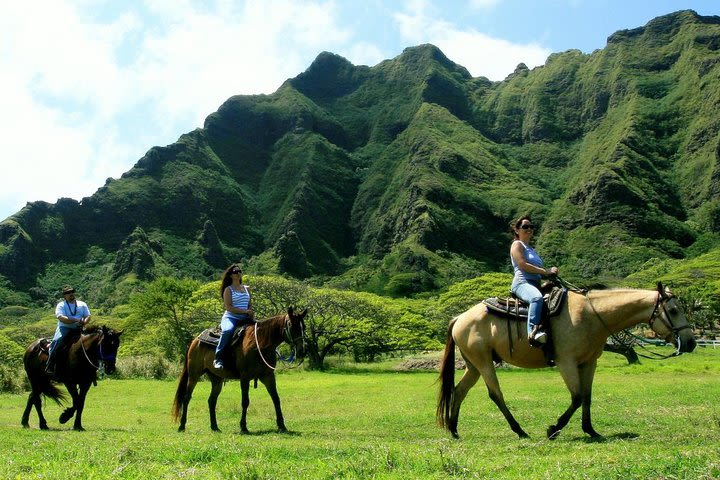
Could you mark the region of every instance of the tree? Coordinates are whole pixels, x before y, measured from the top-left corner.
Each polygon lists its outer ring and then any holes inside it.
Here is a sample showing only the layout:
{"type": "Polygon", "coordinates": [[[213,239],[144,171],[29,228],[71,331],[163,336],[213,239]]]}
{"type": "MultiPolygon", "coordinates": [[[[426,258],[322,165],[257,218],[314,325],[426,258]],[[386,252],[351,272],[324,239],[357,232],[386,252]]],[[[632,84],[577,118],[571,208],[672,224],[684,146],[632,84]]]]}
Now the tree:
{"type": "Polygon", "coordinates": [[[189,279],[178,279],[171,277],[162,277],[148,283],[144,291],[131,295],[130,302],[132,318],[127,326],[133,330],[144,328],[148,323],[155,332],[158,345],[169,359],[182,358],[187,346],[197,332],[198,317],[190,315],[193,295],[200,285],[197,281],[189,279]]]}

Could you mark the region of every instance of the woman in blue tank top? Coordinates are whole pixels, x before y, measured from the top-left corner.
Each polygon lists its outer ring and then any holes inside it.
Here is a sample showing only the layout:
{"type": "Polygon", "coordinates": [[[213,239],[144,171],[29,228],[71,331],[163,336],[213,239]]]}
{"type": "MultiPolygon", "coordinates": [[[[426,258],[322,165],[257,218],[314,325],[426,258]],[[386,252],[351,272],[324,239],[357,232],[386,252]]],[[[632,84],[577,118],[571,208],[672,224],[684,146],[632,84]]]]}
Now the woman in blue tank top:
{"type": "Polygon", "coordinates": [[[514,270],[514,276],[511,287],[511,292],[521,299],[529,304],[529,308],[527,330],[530,343],[535,345],[545,343],[547,339],[545,333],[537,329],[540,319],[543,303],[543,298],[539,289],[542,276],[555,275],[559,272],[557,267],[545,268],[542,260],[535,250],[529,245],[534,235],[534,226],[529,216],[523,216],[513,225],[514,237],[510,251],[511,260],[514,270]]]}
{"type": "Polygon", "coordinates": [[[251,296],[247,286],[242,284],[242,272],[239,266],[233,264],[225,270],[222,280],[221,289],[221,293],[225,309],[220,325],[222,332],[215,354],[214,365],[216,369],[224,369],[223,355],[223,351],[229,343],[236,327],[240,325],[254,322],[254,313],[252,309],[251,296]]]}

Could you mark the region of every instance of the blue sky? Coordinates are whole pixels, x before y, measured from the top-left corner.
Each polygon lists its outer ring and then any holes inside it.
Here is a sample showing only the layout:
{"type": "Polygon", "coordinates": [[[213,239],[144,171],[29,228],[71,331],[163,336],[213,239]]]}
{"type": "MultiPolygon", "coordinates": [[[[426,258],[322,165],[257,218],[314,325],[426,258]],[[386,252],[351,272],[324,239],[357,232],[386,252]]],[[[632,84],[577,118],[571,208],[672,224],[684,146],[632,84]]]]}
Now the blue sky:
{"type": "Polygon", "coordinates": [[[720,3],[715,0],[399,0],[237,0],[160,0],[148,1],[58,0],[25,2],[4,2],[0,9],[0,135],[3,172],[0,176],[0,220],[18,211],[26,202],[40,200],[55,202],[59,197],[81,198],[93,194],[109,177],[118,178],[153,146],[172,144],[180,135],[203,125],[204,119],[233,94],[273,93],[283,81],[304,71],[321,51],[337,52],[355,64],[372,65],[400,54],[405,47],[426,43],[436,44],[449,58],[469,69],[471,74],[501,81],[520,61],[532,68],[543,64],[549,54],[575,48],[587,53],[604,47],[608,36],[618,30],[643,26],[654,17],[689,8],[703,15],[720,15],[720,3]]]}

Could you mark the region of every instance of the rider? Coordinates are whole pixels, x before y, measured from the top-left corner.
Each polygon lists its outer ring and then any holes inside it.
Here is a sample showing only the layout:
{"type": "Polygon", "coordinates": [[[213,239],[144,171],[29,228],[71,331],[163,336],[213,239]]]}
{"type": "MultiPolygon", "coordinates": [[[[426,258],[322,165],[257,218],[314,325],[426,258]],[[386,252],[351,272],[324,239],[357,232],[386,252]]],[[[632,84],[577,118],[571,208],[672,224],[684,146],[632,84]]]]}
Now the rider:
{"type": "Polygon", "coordinates": [[[55,315],[58,320],[56,330],[52,341],[49,348],[49,353],[46,368],[46,372],[54,375],[56,362],[56,353],[62,345],[69,334],[82,330],[83,326],[88,323],[91,317],[90,311],[86,303],[75,299],[75,290],[70,286],[65,286],[62,290],[64,300],[58,303],[55,310],[55,315]]]}
{"type": "Polygon", "coordinates": [[[511,292],[521,299],[529,304],[527,331],[530,344],[543,344],[547,342],[547,337],[544,331],[539,330],[539,326],[543,303],[543,297],[540,291],[540,281],[542,276],[557,275],[558,271],[557,267],[545,268],[542,260],[535,250],[529,244],[533,237],[535,228],[529,216],[522,216],[513,226],[514,238],[510,250],[511,260],[514,270],[514,276],[511,287],[511,292]]]}
{"type": "Polygon", "coordinates": [[[242,271],[238,265],[234,264],[225,270],[222,280],[221,289],[221,294],[225,308],[220,325],[222,332],[220,340],[216,349],[213,366],[217,369],[224,369],[222,354],[230,341],[237,325],[253,323],[254,313],[252,309],[251,296],[247,286],[242,284],[242,271]]]}

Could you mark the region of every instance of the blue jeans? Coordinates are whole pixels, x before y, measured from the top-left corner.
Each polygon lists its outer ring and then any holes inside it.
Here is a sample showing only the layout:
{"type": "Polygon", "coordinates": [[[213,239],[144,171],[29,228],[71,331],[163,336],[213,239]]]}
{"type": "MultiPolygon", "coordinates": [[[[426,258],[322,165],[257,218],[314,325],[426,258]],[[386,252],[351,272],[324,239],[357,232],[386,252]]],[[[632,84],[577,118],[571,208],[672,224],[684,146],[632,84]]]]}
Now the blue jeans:
{"type": "Polygon", "coordinates": [[[543,297],[538,287],[530,283],[525,282],[517,285],[513,285],[511,290],[516,296],[529,304],[528,320],[527,327],[528,334],[530,334],[535,326],[539,323],[543,305],[543,297]]]}
{"type": "Polygon", "coordinates": [[[52,356],[57,347],[61,345],[68,334],[78,331],[78,328],[64,327],[58,326],[55,333],[52,341],[50,344],[48,354],[48,359],[52,356]]]}
{"type": "Polygon", "coordinates": [[[240,318],[234,318],[224,313],[220,325],[222,332],[215,354],[215,358],[219,360],[223,351],[229,343],[237,326],[242,324],[246,324],[252,321],[248,315],[241,315],[240,318]]]}

